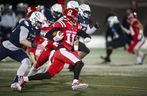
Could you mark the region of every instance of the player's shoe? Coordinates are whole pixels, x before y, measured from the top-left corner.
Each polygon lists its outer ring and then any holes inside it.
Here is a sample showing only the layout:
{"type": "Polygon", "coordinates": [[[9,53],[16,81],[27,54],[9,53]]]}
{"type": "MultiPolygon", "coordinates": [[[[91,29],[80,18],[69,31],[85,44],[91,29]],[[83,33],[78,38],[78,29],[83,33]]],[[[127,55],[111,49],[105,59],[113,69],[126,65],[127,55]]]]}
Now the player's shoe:
{"type": "Polygon", "coordinates": [[[144,54],[141,56],[137,57],[137,59],[135,63],[136,65],[140,65],[143,64],[144,59],[146,55],[144,54]]]}
{"type": "Polygon", "coordinates": [[[105,58],[107,57],[100,56],[101,59],[103,59],[102,64],[109,63],[111,62],[110,58],[105,58]]]}
{"type": "Polygon", "coordinates": [[[143,54],[141,57],[141,63],[143,64],[146,54],[143,54]]]}
{"type": "Polygon", "coordinates": [[[84,89],[88,87],[88,84],[84,83],[80,83],[78,79],[75,83],[74,80],[72,84],[72,89],[75,90],[84,89]]]}
{"type": "Polygon", "coordinates": [[[11,84],[11,88],[14,90],[21,91],[22,88],[18,82],[15,82],[11,84]]]}

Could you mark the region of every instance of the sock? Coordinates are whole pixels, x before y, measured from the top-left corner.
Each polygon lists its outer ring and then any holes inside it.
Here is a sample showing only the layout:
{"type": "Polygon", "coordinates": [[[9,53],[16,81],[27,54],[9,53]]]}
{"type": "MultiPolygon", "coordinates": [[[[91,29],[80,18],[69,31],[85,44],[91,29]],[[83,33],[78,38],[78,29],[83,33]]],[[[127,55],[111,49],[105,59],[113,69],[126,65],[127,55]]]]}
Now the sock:
{"type": "Polygon", "coordinates": [[[30,60],[27,58],[23,60],[22,60],[21,64],[22,63],[18,70],[17,71],[17,75],[19,76],[23,76],[28,68],[29,64],[30,64],[30,60]]]}
{"type": "Polygon", "coordinates": [[[13,83],[18,82],[19,76],[17,74],[15,78],[13,81],[13,83]]]}
{"type": "Polygon", "coordinates": [[[79,79],[79,75],[83,66],[84,66],[84,63],[81,61],[77,61],[79,62],[75,63],[74,72],[74,79],[79,79]]]}
{"type": "Polygon", "coordinates": [[[49,73],[47,72],[45,73],[39,73],[33,76],[29,76],[28,78],[29,82],[31,80],[38,80],[47,79],[51,79],[51,77],[49,73]]]}
{"type": "Polygon", "coordinates": [[[107,56],[106,57],[109,61],[110,59],[110,57],[113,51],[112,49],[107,49],[106,52],[107,56]]]}
{"type": "Polygon", "coordinates": [[[73,85],[78,82],[80,81],[78,79],[74,79],[72,83],[72,85],[73,85]]]}
{"type": "Polygon", "coordinates": [[[28,74],[28,76],[31,76],[37,73],[38,70],[33,66],[32,66],[28,74]]]}

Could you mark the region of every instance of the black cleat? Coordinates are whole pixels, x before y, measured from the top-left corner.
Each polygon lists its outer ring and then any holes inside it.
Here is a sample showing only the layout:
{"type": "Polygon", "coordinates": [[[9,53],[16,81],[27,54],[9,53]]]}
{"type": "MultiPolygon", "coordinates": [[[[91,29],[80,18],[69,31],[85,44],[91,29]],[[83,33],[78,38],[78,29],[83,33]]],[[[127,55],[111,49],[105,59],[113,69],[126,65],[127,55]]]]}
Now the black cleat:
{"type": "Polygon", "coordinates": [[[107,58],[102,56],[99,58],[103,59],[102,64],[106,63],[110,63],[111,62],[110,58],[107,58]]]}

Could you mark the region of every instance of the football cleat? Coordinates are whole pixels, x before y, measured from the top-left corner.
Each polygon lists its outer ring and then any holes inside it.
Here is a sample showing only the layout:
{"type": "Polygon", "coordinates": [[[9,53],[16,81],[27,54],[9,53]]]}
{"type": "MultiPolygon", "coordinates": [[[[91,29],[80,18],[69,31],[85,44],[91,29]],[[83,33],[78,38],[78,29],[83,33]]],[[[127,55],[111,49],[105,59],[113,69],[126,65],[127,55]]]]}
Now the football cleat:
{"type": "Polygon", "coordinates": [[[76,83],[75,81],[72,85],[72,89],[75,91],[76,90],[84,89],[88,87],[88,84],[84,83],[80,83],[78,80],[76,83]]]}
{"type": "Polygon", "coordinates": [[[105,61],[102,61],[102,64],[109,63],[112,61],[108,58],[101,56],[99,57],[105,61]]]}
{"type": "Polygon", "coordinates": [[[144,63],[143,62],[145,58],[146,55],[144,54],[141,56],[137,57],[137,59],[135,63],[136,65],[140,65],[144,63]]]}
{"type": "Polygon", "coordinates": [[[18,82],[13,83],[11,84],[11,88],[14,90],[21,91],[22,88],[18,82]]]}
{"type": "Polygon", "coordinates": [[[146,54],[143,54],[141,57],[141,62],[143,65],[143,62],[145,58],[146,54]]]}

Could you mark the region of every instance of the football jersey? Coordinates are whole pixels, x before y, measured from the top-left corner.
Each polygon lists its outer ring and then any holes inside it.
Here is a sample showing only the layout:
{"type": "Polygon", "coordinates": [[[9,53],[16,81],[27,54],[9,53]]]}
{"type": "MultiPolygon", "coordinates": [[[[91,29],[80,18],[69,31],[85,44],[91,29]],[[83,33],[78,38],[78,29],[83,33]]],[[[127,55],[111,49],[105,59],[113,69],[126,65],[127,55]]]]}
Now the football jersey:
{"type": "Polygon", "coordinates": [[[80,30],[81,26],[77,24],[77,25],[74,26],[72,25],[68,22],[63,20],[63,21],[56,22],[50,27],[51,29],[54,28],[60,28],[62,31],[64,35],[63,41],[62,39],[60,43],[59,41],[59,45],[61,45],[65,47],[66,49],[71,50],[72,50],[72,49],[74,42],[75,38],[77,34],[80,30]]]}
{"type": "Polygon", "coordinates": [[[86,31],[88,26],[89,26],[90,23],[91,25],[91,20],[88,18],[86,18],[80,15],[78,15],[78,20],[79,24],[83,25],[82,26],[82,30],[85,31],[86,31]]]}
{"type": "Polygon", "coordinates": [[[22,20],[24,21],[20,22],[12,32],[10,36],[10,37],[9,41],[17,47],[22,47],[21,43],[20,45],[20,40],[22,40],[26,39],[30,41],[34,40],[36,35],[39,35],[39,32],[41,32],[36,29],[34,28],[36,27],[32,26],[31,22],[27,20],[22,20]]]}
{"type": "Polygon", "coordinates": [[[137,40],[138,38],[139,32],[139,28],[136,27],[136,26],[139,22],[135,17],[132,22],[130,24],[130,30],[134,40],[137,40]]]}

